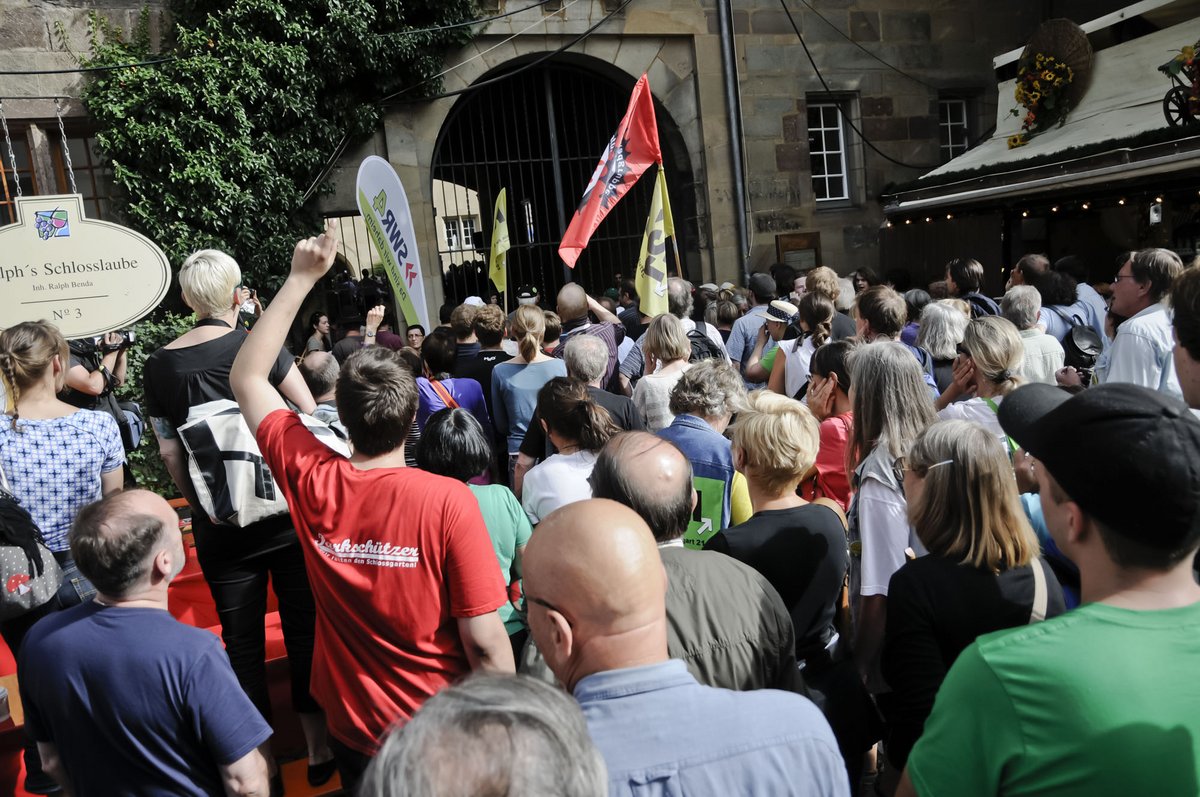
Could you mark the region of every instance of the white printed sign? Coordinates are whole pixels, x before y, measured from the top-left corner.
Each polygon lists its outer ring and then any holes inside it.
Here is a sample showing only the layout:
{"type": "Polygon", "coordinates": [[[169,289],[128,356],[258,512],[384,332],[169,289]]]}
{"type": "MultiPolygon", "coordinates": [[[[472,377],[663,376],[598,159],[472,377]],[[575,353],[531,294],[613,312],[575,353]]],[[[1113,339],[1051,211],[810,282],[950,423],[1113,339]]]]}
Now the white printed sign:
{"type": "Polygon", "coordinates": [[[156,244],[139,233],[118,224],[84,217],[82,195],[63,195],[24,197],[16,199],[17,223],[0,228],[0,325],[7,327],[25,321],[46,320],[56,325],[67,339],[92,337],[128,326],[152,312],[165,297],[172,278],[168,258],[156,244]]]}

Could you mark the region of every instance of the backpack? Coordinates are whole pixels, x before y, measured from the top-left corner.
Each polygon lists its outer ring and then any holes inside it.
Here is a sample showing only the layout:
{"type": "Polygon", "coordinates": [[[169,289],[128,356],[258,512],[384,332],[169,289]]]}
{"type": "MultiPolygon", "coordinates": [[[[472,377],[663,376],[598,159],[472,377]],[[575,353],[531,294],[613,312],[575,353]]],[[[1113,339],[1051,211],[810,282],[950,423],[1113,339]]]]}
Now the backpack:
{"type": "Polygon", "coordinates": [[[62,570],[52,552],[45,546],[40,530],[28,512],[11,492],[4,472],[0,468],[0,621],[10,620],[25,614],[43,605],[55,597],[63,578],[62,570]]]}
{"type": "Polygon", "coordinates": [[[689,357],[689,362],[696,362],[716,358],[723,358],[724,354],[713,340],[708,337],[705,332],[705,322],[697,321],[694,329],[686,333],[691,349],[691,353],[689,357]]]}
{"type": "Polygon", "coordinates": [[[1103,345],[1100,336],[1093,328],[1077,315],[1068,316],[1060,307],[1052,306],[1046,308],[1059,316],[1069,327],[1062,341],[1065,357],[1065,365],[1073,367],[1083,375],[1090,375],[1101,352],[1103,345]]]}

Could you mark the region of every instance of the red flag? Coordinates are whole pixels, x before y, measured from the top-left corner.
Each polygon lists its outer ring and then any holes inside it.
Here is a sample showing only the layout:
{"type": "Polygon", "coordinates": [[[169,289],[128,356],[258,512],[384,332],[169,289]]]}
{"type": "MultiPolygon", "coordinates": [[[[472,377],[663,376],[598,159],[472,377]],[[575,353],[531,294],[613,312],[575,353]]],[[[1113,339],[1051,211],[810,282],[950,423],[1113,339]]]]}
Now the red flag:
{"type": "Polygon", "coordinates": [[[612,208],[628,191],[651,164],[661,162],[661,155],[652,96],[649,89],[647,75],[643,74],[634,87],[626,113],[600,159],[559,247],[559,255],[572,269],[596,229],[612,208]]]}

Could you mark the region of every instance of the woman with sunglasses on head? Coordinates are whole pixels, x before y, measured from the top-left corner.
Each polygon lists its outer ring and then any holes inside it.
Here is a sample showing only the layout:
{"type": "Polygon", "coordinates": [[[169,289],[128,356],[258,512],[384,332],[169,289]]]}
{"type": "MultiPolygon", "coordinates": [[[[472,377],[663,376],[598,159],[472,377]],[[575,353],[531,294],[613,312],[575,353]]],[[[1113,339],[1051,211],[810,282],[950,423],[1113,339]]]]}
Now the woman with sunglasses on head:
{"type": "Polygon", "coordinates": [[[980,635],[1053,617],[1064,612],[1063,593],[1053,573],[1040,557],[1038,541],[1021,506],[1011,464],[990,430],[966,421],[943,421],[930,426],[917,440],[902,463],[909,522],[929,554],[904,565],[891,577],[882,664],[883,674],[892,691],[888,701],[881,704],[888,721],[887,755],[898,771],[903,768],[912,747],[921,734],[942,681],[959,654],[980,635]]]}
{"type": "Polygon", "coordinates": [[[958,355],[954,365],[954,379],[935,404],[941,420],[964,420],[976,422],[992,432],[1001,443],[1008,447],[1010,458],[1016,447],[1003,431],[997,418],[998,407],[1003,398],[1025,381],[1021,375],[1024,359],[1024,350],[1019,333],[1011,322],[999,316],[988,316],[973,320],[967,325],[962,342],[957,348],[958,355]],[[965,396],[971,397],[960,401],[965,396]]]}

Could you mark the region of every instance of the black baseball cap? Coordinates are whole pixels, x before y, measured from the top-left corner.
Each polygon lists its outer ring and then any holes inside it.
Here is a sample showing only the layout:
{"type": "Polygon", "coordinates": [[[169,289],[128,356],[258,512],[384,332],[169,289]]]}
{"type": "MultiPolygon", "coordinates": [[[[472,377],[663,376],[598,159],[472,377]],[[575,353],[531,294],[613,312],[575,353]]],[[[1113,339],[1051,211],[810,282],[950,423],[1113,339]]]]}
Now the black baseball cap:
{"type": "Polygon", "coordinates": [[[1032,384],[1020,387],[1004,399],[997,412],[1001,426],[1019,445],[1038,459],[1075,504],[1111,530],[1150,548],[1171,551],[1185,549],[1200,540],[1200,422],[1184,403],[1153,390],[1127,383],[1109,383],[1093,387],[1073,396],[1057,387],[1045,384],[1032,384]]]}

